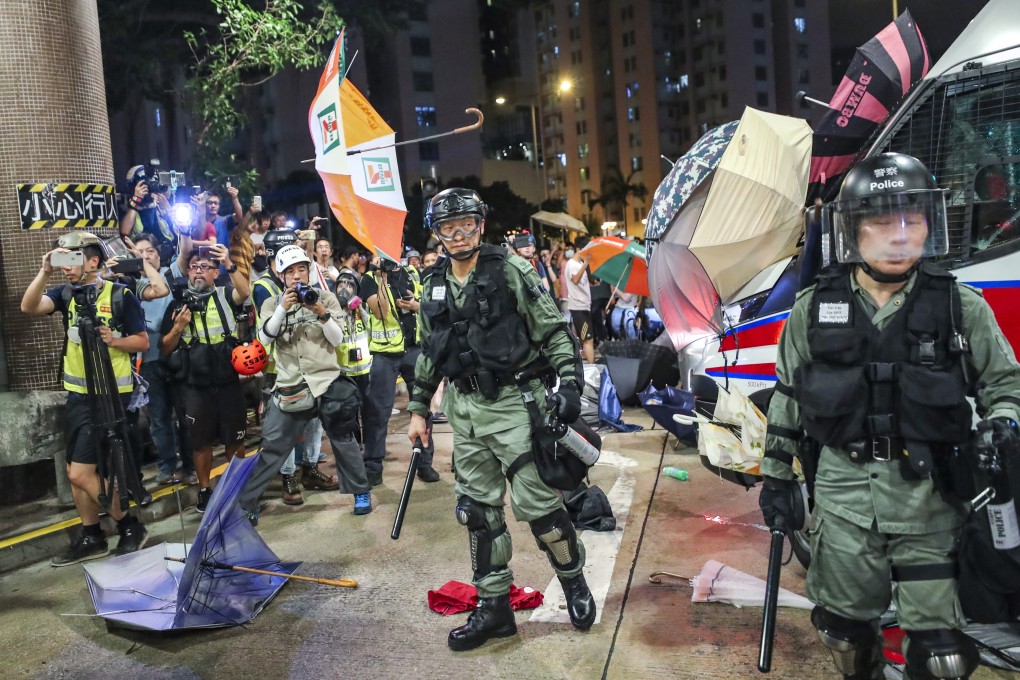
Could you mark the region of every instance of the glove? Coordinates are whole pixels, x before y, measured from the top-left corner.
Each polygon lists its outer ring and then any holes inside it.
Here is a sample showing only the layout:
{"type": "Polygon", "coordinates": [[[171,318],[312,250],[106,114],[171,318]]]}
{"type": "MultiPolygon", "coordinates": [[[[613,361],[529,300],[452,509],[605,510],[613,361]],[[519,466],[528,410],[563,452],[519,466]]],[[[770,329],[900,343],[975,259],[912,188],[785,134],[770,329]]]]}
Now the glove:
{"type": "Polygon", "coordinates": [[[581,407],[581,400],[578,386],[574,381],[561,383],[559,390],[548,398],[547,409],[555,412],[560,422],[569,425],[576,421],[580,415],[581,407]]]}
{"type": "Polygon", "coordinates": [[[992,446],[998,451],[1007,452],[1015,450],[1020,442],[1020,436],[1018,436],[1017,425],[1013,420],[1005,417],[997,416],[979,422],[976,427],[976,435],[975,439],[979,445],[992,446]]]}
{"type": "Polygon", "coordinates": [[[759,499],[759,506],[762,511],[765,523],[771,530],[796,531],[803,528],[805,520],[804,504],[799,482],[795,480],[788,480],[765,476],[759,499]]]}

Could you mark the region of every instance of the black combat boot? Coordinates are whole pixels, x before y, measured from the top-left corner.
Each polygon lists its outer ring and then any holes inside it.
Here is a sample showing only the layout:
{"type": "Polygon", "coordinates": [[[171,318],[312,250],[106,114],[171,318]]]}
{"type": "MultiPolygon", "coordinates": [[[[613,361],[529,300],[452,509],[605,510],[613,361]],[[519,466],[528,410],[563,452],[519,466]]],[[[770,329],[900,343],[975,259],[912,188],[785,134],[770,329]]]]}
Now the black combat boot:
{"type": "Polygon", "coordinates": [[[558,577],[567,601],[567,607],[571,622],[576,629],[583,631],[590,629],[596,619],[596,605],[582,573],[572,578],[558,577]]]}
{"type": "Polygon", "coordinates": [[[476,648],[493,638],[511,637],[517,633],[516,621],[510,604],[509,593],[490,598],[480,598],[477,608],[471,613],[465,625],[454,629],[449,633],[448,644],[452,651],[464,651],[476,648]]]}

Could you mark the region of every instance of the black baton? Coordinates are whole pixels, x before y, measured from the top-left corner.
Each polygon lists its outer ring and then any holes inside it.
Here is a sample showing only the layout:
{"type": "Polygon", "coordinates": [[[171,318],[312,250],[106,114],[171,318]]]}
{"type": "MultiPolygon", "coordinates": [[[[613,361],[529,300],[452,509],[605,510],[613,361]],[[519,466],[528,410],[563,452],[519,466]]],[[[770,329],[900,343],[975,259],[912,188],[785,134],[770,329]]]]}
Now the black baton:
{"type": "Polygon", "coordinates": [[[758,670],[763,673],[770,673],[775,630],[782,564],[785,533],[781,528],[772,528],[771,533],[771,538],[761,634],[758,665],[758,670]]]}
{"type": "Polygon", "coordinates": [[[395,540],[399,539],[400,534],[410,497],[418,464],[423,452],[423,445],[420,438],[416,438],[413,445],[411,457],[405,481],[402,494],[400,498],[394,523],[391,533],[391,539],[395,540]]]}

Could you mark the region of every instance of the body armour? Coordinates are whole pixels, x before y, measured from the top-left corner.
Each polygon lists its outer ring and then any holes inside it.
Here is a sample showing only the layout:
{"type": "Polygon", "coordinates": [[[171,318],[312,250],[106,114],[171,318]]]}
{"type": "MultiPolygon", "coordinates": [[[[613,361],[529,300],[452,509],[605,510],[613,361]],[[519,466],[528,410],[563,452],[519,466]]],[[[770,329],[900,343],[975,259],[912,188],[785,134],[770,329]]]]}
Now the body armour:
{"type": "Polygon", "coordinates": [[[812,360],[796,371],[794,393],[801,410],[801,425],[811,438],[823,445],[844,449],[857,442],[885,438],[901,441],[916,471],[925,473],[924,452],[939,454],[968,440],[973,413],[966,399],[968,388],[961,359],[966,352],[961,327],[962,310],[959,291],[952,275],[926,263],[919,268],[914,286],[885,328],[880,332],[854,299],[850,281],[852,270],[844,268],[820,275],[810,306],[808,337],[812,360]]]}
{"type": "Polygon", "coordinates": [[[505,272],[506,249],[486,244],[481,247],[473,278],[465,287],[465,301],[463,307],[455,307],[447,285],[446,276],[450,265],[448,259],[431,269],[422,299],[421,310],[431,321],[431,334],[423,344],[423,350],[435,365],[437,372],[454,380],[469,378],[481,372],[490,372],[495,375],[505,375],[521,368],[520,364],[530,351],[531,343],[525,323],[517,311],[515,299],[507,284],[505,272]]]}

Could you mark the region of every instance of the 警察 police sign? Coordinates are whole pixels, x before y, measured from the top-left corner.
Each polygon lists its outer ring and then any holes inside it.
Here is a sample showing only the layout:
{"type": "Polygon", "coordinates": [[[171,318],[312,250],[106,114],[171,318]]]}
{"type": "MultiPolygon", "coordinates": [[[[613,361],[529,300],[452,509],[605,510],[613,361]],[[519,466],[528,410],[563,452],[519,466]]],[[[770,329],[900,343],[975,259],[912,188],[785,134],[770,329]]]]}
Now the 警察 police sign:
{"type": "Polygon", "coordinates": [[[18,184],[18,198],[22,229],[27,230],[50,228],[114,228],[118,224],[114,186],[102,184],[50,183],[18,184]]]}

